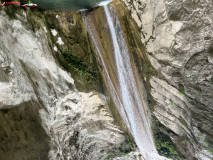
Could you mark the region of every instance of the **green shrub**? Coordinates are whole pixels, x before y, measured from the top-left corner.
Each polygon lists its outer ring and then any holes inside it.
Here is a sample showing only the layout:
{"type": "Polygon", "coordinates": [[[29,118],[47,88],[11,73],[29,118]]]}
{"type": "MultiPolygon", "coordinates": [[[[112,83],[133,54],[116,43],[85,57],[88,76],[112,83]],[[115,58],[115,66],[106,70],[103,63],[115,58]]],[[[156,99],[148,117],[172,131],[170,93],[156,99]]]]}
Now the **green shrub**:
{"type": "Polygon", "coordinates": [[[169,135],[167,135],[167,133],[172,132],[161,123],[160,122],[157,118],[153,116],[153,122],[155,127],[153,128],[154,136],[154,137],[156,148],[158,152],[161,156],[166,156],[164,157],[170,158],[174,160],[180,160],[184,159],[184,156],[176,149],[176,145],[174,143],[171,139],[169,135]]]}
{"type": "Polygon", "coordinates": [[[169,137],[169,136],[166,135],[160,132],[159,133],[155,135],[155,142],[157,150],[159,154],[168,158],[172,158],[174,160],[179,160],[179,155],[174,144],[169,137]]]}

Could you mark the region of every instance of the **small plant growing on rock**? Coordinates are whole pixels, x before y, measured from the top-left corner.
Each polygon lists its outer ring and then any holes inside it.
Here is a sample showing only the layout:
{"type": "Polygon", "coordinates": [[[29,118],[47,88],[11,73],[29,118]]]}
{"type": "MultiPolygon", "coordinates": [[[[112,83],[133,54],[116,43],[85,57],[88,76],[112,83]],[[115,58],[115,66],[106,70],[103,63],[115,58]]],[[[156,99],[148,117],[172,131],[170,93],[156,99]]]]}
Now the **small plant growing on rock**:
{"type": "Polygon", "coordinates": [[[180,91],[178,93],[180,94],[178,95],[185,96],[185,93],[184,93],[180,91]]]}
{"type": "Polygon", "coordinates": [[[201,96],[202,94],[201,90],[197,90],[197,95],[201,96]]]}

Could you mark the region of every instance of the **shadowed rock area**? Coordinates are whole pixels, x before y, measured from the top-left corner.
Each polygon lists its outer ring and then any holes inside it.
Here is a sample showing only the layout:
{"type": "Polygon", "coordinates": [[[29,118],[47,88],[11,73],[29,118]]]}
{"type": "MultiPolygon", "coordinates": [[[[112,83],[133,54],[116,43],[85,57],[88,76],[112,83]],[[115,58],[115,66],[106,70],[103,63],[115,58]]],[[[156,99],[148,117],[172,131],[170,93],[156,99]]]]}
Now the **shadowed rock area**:
{"type": "Polygon", "coordinates": [[[1,120],[0,127],[0,159],[5,160],[14,160],[14,159],[18,160],[29,159],[36,160],[41,159],[45,160],[48,159],[49,145],[49,137],[41,125],[41,121],[36,108],[38,104],[31,102],[27,103],[24,103],[16,108],[10,109],[2,109],[0,112],[0,122],[1,120]]]}

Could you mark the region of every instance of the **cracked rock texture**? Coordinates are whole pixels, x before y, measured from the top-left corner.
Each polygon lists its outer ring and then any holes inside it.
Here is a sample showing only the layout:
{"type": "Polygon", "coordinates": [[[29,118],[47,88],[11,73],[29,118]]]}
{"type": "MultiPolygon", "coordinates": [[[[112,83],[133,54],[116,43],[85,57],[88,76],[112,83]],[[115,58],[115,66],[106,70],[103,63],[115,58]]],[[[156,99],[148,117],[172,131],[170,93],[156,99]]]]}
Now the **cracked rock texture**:
{"type": "Polygon", "coordinates": [[[149,59],[152,65],[157,71],[157,75],[153,76],[149,82],[152,85],[151,94],[156,102],[153,113],[162,124],[173,131],[169,135],[187,160],[193,159],[208,160],[213,159],[213,136],[212,132],[213,128],[213,44],[213,9],[213,0],[123,0],[127,6],[141,31],[141,39],[146,48],[149,59]]]}
{"type": "Polygon", "coordinates": [[[48,159],[53,160],[94,160],[107,159],[115,157],[119,157],[131,151],[130,143],[125,133],[116,125],[112,116],[108,110],[107,101],[107,97],[97,92],[84,93],[77,90],[71,75],[60,66],[54,57],[48,37],[50,33],[49,29],[41,15],[35,11],[33,19],[38,21],[33,27],[31,22],[28,22],[29,11],[25,11],[20,9],[10,18],[3,8],[0,12],[0,94],[0,159],[3,160],[44,160],[48,159]]]}

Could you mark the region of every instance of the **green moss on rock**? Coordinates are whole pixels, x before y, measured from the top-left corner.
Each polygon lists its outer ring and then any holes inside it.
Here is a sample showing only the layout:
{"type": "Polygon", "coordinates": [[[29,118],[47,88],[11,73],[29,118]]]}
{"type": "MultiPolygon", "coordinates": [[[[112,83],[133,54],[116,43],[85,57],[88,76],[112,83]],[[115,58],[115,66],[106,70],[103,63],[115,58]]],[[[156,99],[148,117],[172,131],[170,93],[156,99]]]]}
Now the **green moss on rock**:
{"type": "Polygon", "coordinates": [[[88,80],[92,80],[96,81],[97,79],[97,75],[94,71],[93,73],[92,67],[89,66],[79,58],[78,57],[73,55],[72,53],[68,51],[69,52],[64,52],[62,53],[65,58],[68,62],[69,67],[74,71],[79,74],[80,74],[86,78],[88,80]]]}
{"type": "Polygon", "coordinates": [[[179,120],[186,128],[188,126],[185,120],[180,116],[179,119],[179,120]]]}
{"type": "Polygon", "coordinates": [[[49,31],[49,35],[51,40],[49,43],[51,47],[57,46],[58,50],[54,52],[54,56],[63,67],[66,70],[71,73],[72,77],[75,81],[76,86],[79,91],[88,92],[94,90],[99,92],[103,92],[104,88],[101,75],[100,75],[93,47],[92,48],[91,40],[89,36],[82,20],[81,14],[72,12],[66,13],[62,13],[47,11],[44,12],[47,27],[48,25],[49,30],[53,29],[57,30],[58,35],[54,36],[49,31]],[[57,43],[58,37],[61,37],[65,45],[60,45],[57,43]]]}

